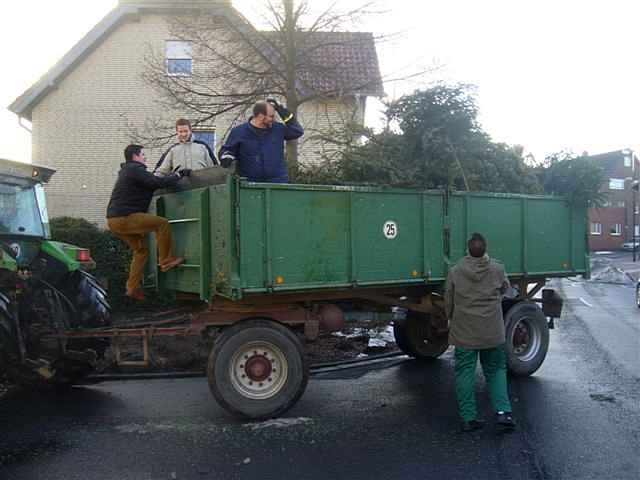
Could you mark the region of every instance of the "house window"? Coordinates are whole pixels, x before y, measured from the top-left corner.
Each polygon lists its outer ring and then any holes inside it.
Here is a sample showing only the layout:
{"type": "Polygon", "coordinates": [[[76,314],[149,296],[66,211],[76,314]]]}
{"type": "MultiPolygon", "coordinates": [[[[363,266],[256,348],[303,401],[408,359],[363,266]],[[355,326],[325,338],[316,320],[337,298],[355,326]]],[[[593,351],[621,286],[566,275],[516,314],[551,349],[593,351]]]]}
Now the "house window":
{"type": "Polygon", "coordinates": [[[590,231],[591,235],[601,235],[602,231],[602,224],[600,223],[592,222],[591,225],[591,229],[590,231]]]}
{"type": "Polygon", "coordinates": [[[620,224],[615,224],[611,226],[610,231],[610,235],[615,236],[620,236],[622,233],[622,225],[620,224]]]}
{"type": "Polygon", "coordinates": [[[624,190],[624,179],[612,178],[610,178],[609,183],[609,189],[612,190],[624,190]]]}
{"type": "Polygon", "coordinates": [[[190,76],[192,73],[193,62],[192,57],[192,48],[190,42],[182,41],[166,41],[166,66],[168,75],[179,75],[190,76]]]}
{"type": "Polygon", "coordinates": [[[201,141],[207,144],[214,153],[216,150],[216,139],[215,130],[206,130],[202,129],[202,130],[198,129],[193,131],[193,136],[195,140],[201,141]]]}

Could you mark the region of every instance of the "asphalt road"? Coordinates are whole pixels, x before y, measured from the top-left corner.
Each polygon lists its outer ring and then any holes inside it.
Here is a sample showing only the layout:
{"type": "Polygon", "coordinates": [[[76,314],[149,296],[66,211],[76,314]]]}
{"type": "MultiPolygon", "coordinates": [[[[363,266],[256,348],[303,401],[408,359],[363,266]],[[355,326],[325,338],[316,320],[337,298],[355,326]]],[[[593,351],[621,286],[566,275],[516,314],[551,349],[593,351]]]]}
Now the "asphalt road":
{"type": "Polygon", "coordinates": [[[640,459],[637,454],[640,443],[640,385],[638,353],[640,346],[639,328],[640,312],[634,304],[633,288],[626,286],[564,281],[555,283],[565,299],[565,309],[552,334],[551,348],[543,366],[533,377],[515,382],[523,387],[521,391],[521,412],[526,420],[524,431],[535,450],[545,478],[582,479],[640,479],[640,459]]]}
{"type": "Polygon", "coordinates": [[[252,424],[231,419],[213,402],[204,379],[111,382],[55,394],[14,392],[0,400],[0,479],[320,479],[637,479],[640,475],[638,455],[640,423],[640,383],[629,348],[616,348],[626,338],[638,342],[638,311],[621,308],[625,293],[619,286],[571,284],[566,281],[561,285],[568,300],[564,317],[556,323],[546,364],[531,378],[510,380],[510,391],[520,428],[513,434],[496,434],[483,382],[479,383],[479,408],[489,422],[484,432],[459,434],[452,380],[452,352],[427,365],[408,360],[391,360],[386,363],[314,376],[302,400],[280,421],[252,424]]]}

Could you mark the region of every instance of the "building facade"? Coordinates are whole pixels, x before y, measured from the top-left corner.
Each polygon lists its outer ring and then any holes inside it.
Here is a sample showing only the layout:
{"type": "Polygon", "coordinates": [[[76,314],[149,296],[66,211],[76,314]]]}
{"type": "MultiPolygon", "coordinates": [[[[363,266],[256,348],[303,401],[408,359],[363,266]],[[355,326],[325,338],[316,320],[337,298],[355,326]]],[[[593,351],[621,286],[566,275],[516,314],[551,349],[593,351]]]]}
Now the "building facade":
{"type": "MultiPolygon", "coordinates": [[[[172,17],[205,8],[222,17],[236,18],[240,15],[233,8],[231,0],[120,0],[118,5],[45,75],[8,107],[21,118],[32,122],[32,162],[49,166],[58,171],[47,187],[50,216],[82,217],[103,227],[106,206],[123,157],[123,148],[134,139],[132,132],[146,128],[153,122],[171,125],[175,119],[189,115],[158,103],[158,93],[144,81],[145,52],[150,48],[165,55],[168,75],[190,68],[189,52],[171,37],[170,24],[172,17]]],[[[306,131],[299,148],[300,162],[312,163],[327,155],[326,148],[313,133],[329,126],[333,128],[345,117],[364,123],[364,106],[368,95],[382,96],[382,84],[372,35],[361,34],[364,41],[356,43],[357,55],[346,52],[345,72],[367,71],[372,80],[372,87],[348,96],[328,97],[303,104],[298,113],[306,131]],[[366,65],[359,65],[357,60],[365,58],[366,65]]],[[[234,114],[218,116],[195,134],[208,141],[217,152],[224,135],[234,123],[247,120],[234,114]]],[[[150,166],[155,163],[165,148],[146,148],[150,166]]]]}
{"type": "Polygon", "coordinates": [[[638,213],[640,199],[638,197],[638,192],[631,187],[640,177],[640,160],[635,152],[631,150],[619,150],[589,157],[601,164],[605,172],[606,180],[602,186],[601,190],[606,196],[604,205],[600,208],[590,208],[588,214],[589,227],[588,231],[589,247],[591,251],[614,250],[621,249],[624,242],[632,242],[635,234],[636,239],[640,238],[640,217],[638,213]]]}

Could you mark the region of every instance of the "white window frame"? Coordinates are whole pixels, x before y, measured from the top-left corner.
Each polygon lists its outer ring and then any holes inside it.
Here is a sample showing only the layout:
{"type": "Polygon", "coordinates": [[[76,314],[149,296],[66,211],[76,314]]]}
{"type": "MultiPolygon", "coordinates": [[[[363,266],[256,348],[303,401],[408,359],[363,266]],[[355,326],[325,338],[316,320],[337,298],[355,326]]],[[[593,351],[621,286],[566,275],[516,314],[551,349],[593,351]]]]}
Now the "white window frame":
{"type": "Polygon", "coordinates": [[[625,181],[624,179],[616,178],[610,178],[609,181],[609,189],[612,190],[624,190],[625,188],[625,181]]]}
{"type": "Polygon", "coordinates": [[[597,222],[591,222],[590,234],[593,235],[601,235],[602,233],[602,224],[597,222]]]}
{"type": "Polygon", "coordinates": [[[632,154],[628,154],[624,155],[624,167],[631,167],[632,165],[632,154]]]}
{"type": "Polygon", "coordinates": [[[621,236],[622,234],[622,224],[615,223],[617,224],[613,224],[610,230],[610,235],[613,236],[621,236]]]}
{"type": "Polygon", "coordinates": [[[191,42],[179,40],[165,40],[165,71],[168,76],[191,76],[193,73],[193,65],[192,46],[191,42]],[[190,62],[190,67],[189,72],[170,72],[169,66],[171,61],[183,61],[188,59],[190,62]]]}

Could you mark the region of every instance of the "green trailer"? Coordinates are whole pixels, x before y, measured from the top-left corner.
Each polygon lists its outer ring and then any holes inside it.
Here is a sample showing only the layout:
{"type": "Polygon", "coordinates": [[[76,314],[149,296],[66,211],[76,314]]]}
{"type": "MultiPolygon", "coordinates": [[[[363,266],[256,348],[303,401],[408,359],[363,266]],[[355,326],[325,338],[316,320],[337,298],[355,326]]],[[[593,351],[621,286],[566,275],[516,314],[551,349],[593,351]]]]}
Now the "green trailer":
{"type": "Polygon", "coordinates": [[[399,349],[418,359],[434,359],[448,349],[448,323],[441,298],[448,268],[466,253],[466,238],[475,230],[487,236],[490,255],[503,262],[516,293],[504,301],[509,369],[514,374],[529,375],[539,368],[547,352],[549,329],[562,309],[562,301],[552,290],[544,289],[542,299],[535,298],[548,278],[587,275],[586,210],[570,206],[564,199],[540,196],[361,187],[250,183],[215,168],[198,172],[178,190],[163,192],[155,197],[151,209],[170,220],[176,252],[187,259],[184,265],[163,274],[152,264],[145,280],[159,289],[206,302],[209,307],[194,320],[199,332],[215,330],[216,339],[208,365],[208,378],[213,395],[228,411],[255,419],[278,415],[293,405],[305,390],[308,374],[301,337],[315,340],[320,328],[340,329],[344,319],[340,304],[363,304],[374,309],[405,308],[406,317],[393,323],[399,349]]]}

